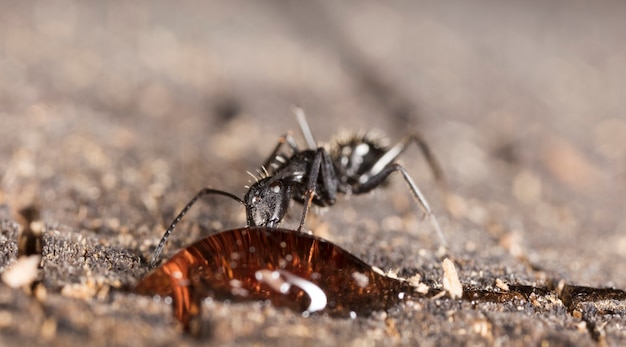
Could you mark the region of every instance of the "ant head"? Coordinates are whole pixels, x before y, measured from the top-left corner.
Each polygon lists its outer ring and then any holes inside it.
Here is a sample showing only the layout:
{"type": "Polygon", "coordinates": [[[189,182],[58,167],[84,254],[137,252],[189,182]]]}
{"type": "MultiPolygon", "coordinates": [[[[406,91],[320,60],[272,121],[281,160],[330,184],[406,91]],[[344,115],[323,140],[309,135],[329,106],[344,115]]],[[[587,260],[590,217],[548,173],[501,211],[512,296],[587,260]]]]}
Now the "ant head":
{"type": "Polygon", "coordinates": [[[280,223],[286,213],[291,197],[292,187],[282,179],[276,179],[271,177],[267,177],[255,183],[251,186],[244,198],[246,208],[247,220],[249,226],[260,226],[275,227],[280,223]]]}

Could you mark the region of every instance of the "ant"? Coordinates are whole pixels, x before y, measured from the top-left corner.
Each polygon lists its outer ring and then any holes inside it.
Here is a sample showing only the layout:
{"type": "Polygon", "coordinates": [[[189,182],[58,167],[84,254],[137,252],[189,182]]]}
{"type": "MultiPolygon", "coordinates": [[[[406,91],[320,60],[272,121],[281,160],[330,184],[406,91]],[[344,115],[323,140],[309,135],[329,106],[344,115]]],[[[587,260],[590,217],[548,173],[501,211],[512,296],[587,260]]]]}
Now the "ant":
{"type": "Polygon", "coordinates": [[[318,146],[311,132],[302,109],[296,107],[294,111],[309,149],[300,150],[296,142],[289,133],[280,137],[277,145],[261,168],[262,177],[249,187],[243,199],[224,191],[208,188],[203,189],[195,195],[176,217],[164,234],[151,259],[151,265],[154,266],[171,232],[196,201],[205,195],[216,194],[230,197],[245,206],[248,226],[277,227],[285,216],[291,199],[303,203],[303,211],[297,232],[301,231],[311,204],[323,207],[331,206],[335,203],[337,193],[350,194],[364,194],[382,185],[390,174],[399,171],[438,235],[441,243],[445,246],[445,239],[438,222],[425,198],[406,170],[395,161],[408,147],[411,142],[415,142],[423,153],[438,182],[443,182],[442,170],[426,142],[418,134],[409,134],[392,147],[385,146],[367,134],[360,136],[353,136],[345,140],[337,142],[330,152],[323,147],[318,146]],[[291,152],[288,156],[280,151],[284,145],[288,146],[291,152]]]}

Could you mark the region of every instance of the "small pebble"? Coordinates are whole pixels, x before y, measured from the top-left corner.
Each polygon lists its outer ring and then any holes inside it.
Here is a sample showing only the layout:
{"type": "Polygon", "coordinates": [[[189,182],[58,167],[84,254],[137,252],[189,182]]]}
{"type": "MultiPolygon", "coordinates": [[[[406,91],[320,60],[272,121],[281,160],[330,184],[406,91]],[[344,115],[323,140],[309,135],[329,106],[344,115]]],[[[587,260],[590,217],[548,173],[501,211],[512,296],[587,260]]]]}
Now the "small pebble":
{"type": "Polygon", "coordinates": [[[455,267],[453,262],[449,258],[445,258],[442,263],[442,267],[444,272],[443,281],[443,288],[449,293],[451,298],[454,299],[461,298],[463,293],[462,285],[461,284],[455,267]]]}
{"type": "Polygon", "coordinates": [[[2,274],[2,281],[10,287],[16,288],[31,284],[36,278],[38,273],[38,269],[41,259],[41,255],[33,255],[26,257],[21,257],[10,267],[2,274]]]}

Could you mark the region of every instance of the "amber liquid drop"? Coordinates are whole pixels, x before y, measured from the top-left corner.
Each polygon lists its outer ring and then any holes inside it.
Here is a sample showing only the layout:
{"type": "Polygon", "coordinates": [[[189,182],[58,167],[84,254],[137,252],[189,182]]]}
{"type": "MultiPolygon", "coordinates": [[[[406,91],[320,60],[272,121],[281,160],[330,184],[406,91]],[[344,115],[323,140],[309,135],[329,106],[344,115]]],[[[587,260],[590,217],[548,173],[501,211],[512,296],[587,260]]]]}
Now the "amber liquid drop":
{"type": "Polygon", "coordinates": [[[187,330],[190,320],[198,315],[201,300],[209,296],[217,300],[244,301],[270,301],[274,306],[285,307],[307,314],[319,312],[341,317],[352,317],[388,308],[396,304],[414,291],[408,283],[384,275],[345,250],[324,239],[290,230],[260,227],[248,227],[220,232],[197,242],[176,254],[164,264],[141,280],[135,288],[136,293],[149,295],[172,296],[175,314],[187,330]]]}

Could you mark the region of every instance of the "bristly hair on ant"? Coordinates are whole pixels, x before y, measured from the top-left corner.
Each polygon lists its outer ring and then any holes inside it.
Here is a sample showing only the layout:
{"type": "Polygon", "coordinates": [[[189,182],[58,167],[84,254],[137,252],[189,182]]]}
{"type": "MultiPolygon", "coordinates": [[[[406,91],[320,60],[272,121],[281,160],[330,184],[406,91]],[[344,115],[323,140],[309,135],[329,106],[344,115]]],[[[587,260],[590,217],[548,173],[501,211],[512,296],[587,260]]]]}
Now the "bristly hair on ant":
{"type": "Polygon", "coordinates": [[[277,144],[258,172],[260,177],[250,174],[256,180],[249,187],[243,199],[224,191],[206,188],[197,193],[181,211],[165,232],[151,259],[151,265],[154,266],[169,236],[179,222],[197,200],[206,194],[216,194],[230,197],[245,206],[248,226],[263,226],[271,228],[277,227],[286,215],[289,203],[292,199],[303,204],[303,211],[297,231],[301,231],[311,204],[322,207],[331,206],[335,203],[337,194],[361,194],[366,193],[382,185],[391,173],[400,172],[411,192],[425,214],[439,238],[442,245],[446,244],[441,228],[426,199],[405,168],[395,161],[414,141],[425,157],[436,179],[443,183],[443,172],[438,162],[424,139],[416,133],[407,134],[397,143],[389,148],[381,138],[377,138],[370,133],[340,138],[327,149],[319,145],[313,136],[302,109],[295,106],[294,111],[308,148],[300,149],[290,132],[280,137],[277,144]],[[284,145],[288,150],[288,154],[283,151],[284,145]]]}

